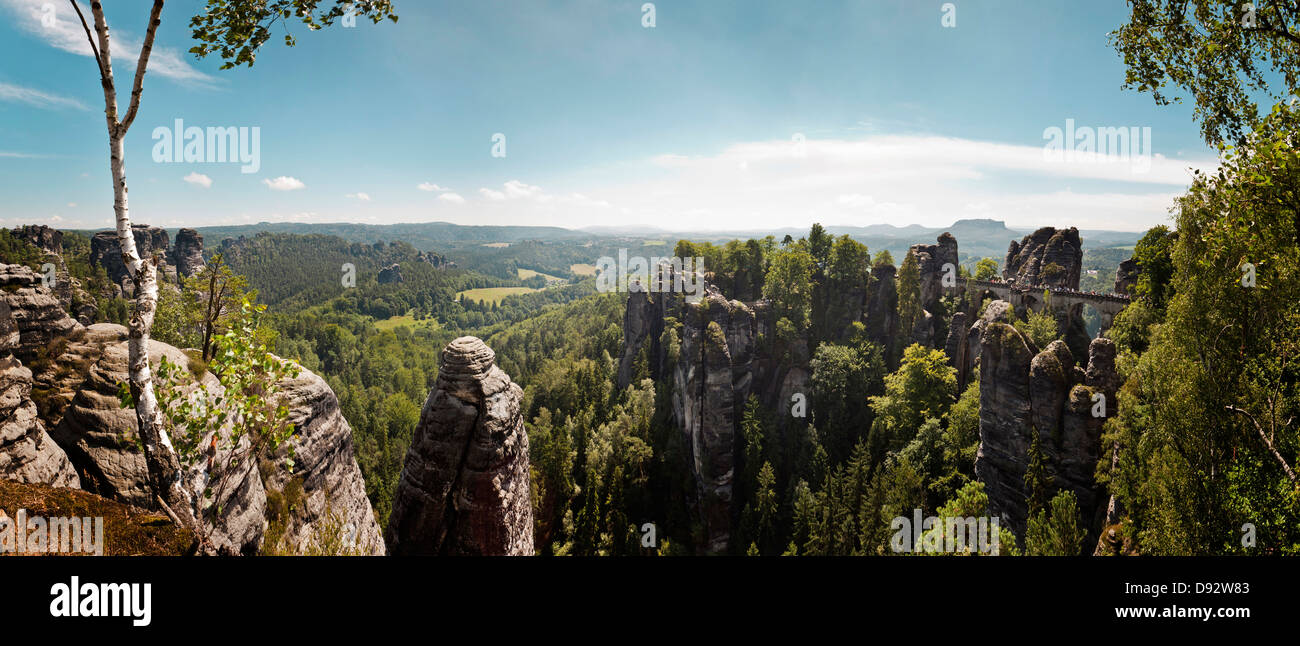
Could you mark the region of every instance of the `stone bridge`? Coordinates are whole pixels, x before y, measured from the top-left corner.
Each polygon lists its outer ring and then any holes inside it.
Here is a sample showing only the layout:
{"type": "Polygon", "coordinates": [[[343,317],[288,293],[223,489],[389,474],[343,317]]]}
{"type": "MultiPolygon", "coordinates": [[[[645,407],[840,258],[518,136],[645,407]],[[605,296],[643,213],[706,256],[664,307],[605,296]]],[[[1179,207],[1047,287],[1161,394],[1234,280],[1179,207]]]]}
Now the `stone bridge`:
{"type": "Polygon", "coordinates": [[[1082,318],[1083,305],[1091,305],[1101,317],[1101,331],[1109,328],[1115,316],[1132,301],[1128,295],[1110,293],[1106,294],[1082,292],[1059,287],[1031,286],[999,281],[986,281],[958,278],[958,284],[966,286],[972,297],[972,302],[977,309],[983,300],[990,295],[997,299],[1008,301],[1019,310],[1031,309],[1038,312],[1043,306],[1044,291],[1050,293],[1051,309],[1059,311],[1065,310],[1082,318]]]}

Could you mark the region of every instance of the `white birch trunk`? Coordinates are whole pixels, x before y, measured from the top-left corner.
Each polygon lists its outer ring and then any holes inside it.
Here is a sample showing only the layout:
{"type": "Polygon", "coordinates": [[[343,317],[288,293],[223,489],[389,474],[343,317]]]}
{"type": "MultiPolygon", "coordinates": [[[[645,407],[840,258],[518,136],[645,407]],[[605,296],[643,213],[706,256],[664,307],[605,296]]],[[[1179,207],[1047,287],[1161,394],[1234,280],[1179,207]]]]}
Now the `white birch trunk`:
{"type": "Polygon", "coordinates": [[[162,0],[156,0],[151,15],[149,28],[137,65],[131,103],[126,119],[119,122],[116,92],[113,75],[109,32],[100,2],[96,0],[91,5],[97,38],[105,104],[105,113],[109,137],[116,229],[123,261],[134,284],[134,302],[129,324],[128,359],[130,391],[134,401],[139,433],[144,449],[151,484],[164,510],[177,522],[194,530],[203,548],[207,549],[206,533],[197,513],[196,496],[183,485],[181,465],[170,441],[154,390],[148,354],[149,338],[157,307],[158,289],[154,258],[141,259],[135,242],[129,213],[128,190],[126,185],[124,139],[138,107],[142,83],[162,5],[162,0]]]}

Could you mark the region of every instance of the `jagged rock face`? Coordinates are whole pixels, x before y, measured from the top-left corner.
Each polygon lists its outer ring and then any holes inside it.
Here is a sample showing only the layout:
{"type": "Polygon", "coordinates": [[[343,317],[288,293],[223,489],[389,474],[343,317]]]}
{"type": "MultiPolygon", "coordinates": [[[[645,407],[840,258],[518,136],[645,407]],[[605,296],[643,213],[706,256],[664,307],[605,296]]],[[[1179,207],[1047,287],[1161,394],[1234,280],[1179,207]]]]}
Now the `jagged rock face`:
{"type": "MultiPolygon", "coordinates": [[[[90,258],[91,264],[104,268],[110,281],[117,285],[123,285],[129,275],[123,260],[116,231],[101,231],[92,236],[90,258]]],[[[169,237],[163,228],[142,224],[134,224],[132,230],[139,256],[143,259],[158,254],[163,256],[164,260],[168,257],[169,237]]],[[[162,273],[167,273],[164,267],[162,273]]]]}
{"type": "Polygon", "coordinates": [[[5,353],[0,359],[0,479],[29,483],[42,483],[54,486],[77,488],[80,484],[76,473],[63,450],[50,438],[39,418],[37,408],[31,397],[32,373],[7,351],[18,345],[20,337],[17,325],[7,304],[0,300],[0,353],[5,353]]]}
{"type": "Polygon", "coordinates": [[[427,399],[406,458],[385,537],[390,555],[531,555],[533,551],[533,527],[530,494],[528,440],[520,410],[522,391],[495,363],[495,353],[476,337],[459,337],[443,349],[437,383],[427,399]]]}
{"type": "Polygon", "coordinates": [[[635,361],[647,338],[658,340],[657,327],[661,333],[663,321],[658,308],[646,291],[634,291],[629,294],[623,326],[623,348],[620,357],[617,378],[617,386],[621,391],[630,384],[635,361]]]}
{"type": "Polygon", "coordinates": [[[1140,269],[1135,259],[1130,258],[1121,262],[1117,269],[1114,287],[1114,292],[1118,294],[1131,294],[1133,288],[1136,284],[1140,275],[1140,269]]]}
{"type": "MultiPolygon", "coordinates": [[[[147,464],[138,443],[138,425],[134,409],[121,408],[117,384],[129,381],[128,364],[127,328],[114,324],[91,325],[67,345],[64,356],[77,356],[90,361],[78,370],[81,381],[72,386],[74,393],[50,435],[67,454],[80,477],[83,489],[104,497],[151,510],[160,510],[150,484],[147,464]]],[[[265,522],[265,491],[254,461],[245,460],[223,476],[228,487],[213,486],[217,493],[214,502],[222,507],[209,537],[220,552],[232,554],[253,554],[261,547],[265,522]]],[[[191,360],[186,353],[169,345],[151,340],[149,346],[150,364],[156,367],[164,356],[171,362],[187,369],[191,360]]],[[[226,430],[213,463],[223,465],[230,453],[225,436],[226,430]]],[[[220,392],[220,383],[209,373],[204,373],[200,382],[214,392],[220,392]]],[[[196,465],[184,474],[191,481],[197,481],[199,471],[196,465]]],[[[245,437],[240,446],[241,452],[249,446],[245,437]]]]}
{"type": "Polygon", "coordinates": [[[182,228],[178,232],[169,256],[169,263],[175,267],[177,273],[183,277],[191,277],[196,275],[206,266],[203,256],[203,240],[201,234],[191,228],[182,228]]]}
{"type": "Polygon", "coordinates": [[[423,262],[431,265],[437,268],[456,268],[457,264],[438,254],[433,252],[418,251],[416,258],[416,262],[423,262]]]}
{"type": "Polygon", "coordinates": [[[1114,345],[1107,339],[1095,340],[1089,350],[1089,370],[1078,369],[1067,345],[1059,339],[1034,356],[1033,346],[1009,325],[991,322],[984,331],[981,367],[980,447],[976,458],[976,472],[989,494],[991,512],[1002,517],[1004,523],[1020,534],[1025,530],[1028,512],[1024,480],[1033,433],[1037,433],[1043,460],[1052,483],[1051,491],[1073,490],[1089,534],[1088,542],[1095,541],[1107,503],[1094,477],[1101,451],[1100,439],[1105,416],[1094,415],[1094,394],[1118,385],[1119,378],[1113,367],[1114,345]]]}
{"type": "Polygon", "coordinates": [[[1071,351],[1073,356],[1081,359],[1087,355],[1089,345],[1092,340],[1088,333],[1086,323],[1083,317],[1083,304],[1077,304],[1068,308],[1053,308],[1053,313],[1056,320],[1058,330],[1071,351]]]}
{"type": "Polygon", "coordinates": [[[1001,300],[991,300],[983,310],[983,314],[975,322],[966,333],[966,360],[964,371],[968,379],[978,379],[979,375],[975,372],[977,363],[982,353],[982,336],[985,329],[993,322],[1012,323],[1011,316],[1012,305],[1008,302],[1001,300]]]}
{"type": "Polygon", "coordinates": [[[11,349],[21,361],[31,363],[41,349],[47,346],[52,340],[69,334],[82,327],[79,323],[68,316],[55,295],[41,284],[40,275],[29,268],[19,265],[0,264],[0,298],[10,309],[20,337],[18,344],[11,349]]]}
{"type": "Polygon", "coordinates": [[[1054,286],[1078,289],[1080,279],[1082,252],[1081,240],[1077,228],[1060,230],[1050,227],[1044,227],[1027,236],[1020,243],[1012,240],[1003,267],[1003,279],[1031,286],[1054,286]]]}
{"type": "Polygon", "coordinates": [[[885,348],[890,347],[898,326],[897,313],[897,289],[895,280],[897,269],[892,265],[878,265],[873,268],[871,285],[866,306],[865,322],[867,337],[874,343],[885,348]]]}
{"type": "Polygon", "coordinates": [[[289,511],[284,537],[288,549],[298,552],[330,538],[321,534],[330,531],[338,531],[345,547],[367,555],[382,555],[386,552],[381,532],[366,494],[364,481],[354,456],[352,429],[342,415],[337,397],[322,378],[302,367],[298,377],[279,382],[280,401],[290,409],[289,421],[295,426],[294,438],[280,449],[275,469],[267,478],[267,487],[282,491],[291,478],[298,478],[303,488],[303,500],[289,511]],[[295,469],[290,473],[281,466],[291,445],[295,469]]]}
{"type": "MultiPolygon", "coordinates": [[[[68,318],[32,270],[11,264],[0,267],[0,352],[10,348],[36,358],[30,369],[5,365],[1,400],[7,405],[13,393],[40,393],[39,408],[24,394],[16,399],[26,400],[4,419],[25,421],[27,407],[44,427],[38,435],[28,431],[28,445],[62,457],[67,473],[39,466],[47,463],[25,459],[27,473],[40,473],[36,481],[63,486],[78,486],[108,498],[147,509],[158,509],[148,481],[148,468],[138,447],[135,411],[121,408],[117,384],[127,381],[127,328],[110,323],[83,327],[68,318]]],[[[281,383],[281,398],[290,409],[290,421],[295,424],[296,476],[301,478],[305,500],[290,511],[285,536],[285,550],[300,552],[307,548],[326,509],[350,528],[361,553],[383,554],[383,547],[353,454],[351,429],[341,415],[336,397],[322,379],[304,369],[298,378],[281,383]]],[[[266,492],[255,461],[245,459],[229,476],[234,486],[222,491],[218,501],[222,509],[211,538],[216,547],[224,553],[254,553],[260,548],[266,523],[266,492]]],[[[186,352],[153,340],[149,346],[150,363],[156,366],[163,356],[185,369],[191,364],[186,352]]],[[[200,381],[216,394],[222,387],[214,376],[205,372],[200,381]]],[[[214,460],[219,466],[230,453],[224,438],[214,460]]],[[[287,478],[282,469],[268,475],[268,480],[281,485],[287,478]]],[[[4,425],[2,445],[11,441],[16,426],[4,425]]],[[[201,475],[197,464],[183,475],[192,482],[201,475]]],[[[11,477],[0,463],[2,477],[11,477]]],[[[238,449],[249,448],[246,437],[238,449]]],[[[11,453],[6,445],[0,453],[11,453]]]]}
{"type": "Polygon", "coordinates": [[[923,308],[932,313],[937,313],[943,293],[942,280],[945,274],[944,266],[951,263],[954,280],[958,259],[958,249],[957,240],[948,232],[940,234],[935,245],[923,245],[919,244],[911,246],[911,253],[917,258],[920,280],[921,303],[923,308]]]}
{"type": "MultiPolygon", "coordinates": [[[[70,379],[58,383],[67,402],[46,416],[52,422],[51,435],[69,455],[81,476],[82,488],[105,497],[148,509],[158,509],[148,481],[147,465],[137,445],[137,421],[133,410],[121,408],[117,385],[127,379],[127,333],[124,327],[114,324],[97,324],[87,328],[83,337],[72,342],[56,363],[72,356],[82,357],[75,375],[69,375],[70,379]]],[[[150,342],[151,364],[164,354],[163,344],[150,342]]],[[[169,353],[169,360],[189,361],[181,352],[169,353]]]]}
{"type": "Polygon", "coordinates": [[[735,408],[737,402],[733,385],[732,358],[728,348],[725,327],[728,323],[728,303],[714,292],[700,304],[689,304],[685,307],[679,361],[674,373],[674,413],[686,439],[690,471],[695,479],[698,510],[705,526],[706,536],[704,550],[709,553],[725,553],[729,543],[731,529],[733,480],[734,476],[735,408]],[[713,317],[723,318],[719,324],[713,317]]]}
{"type": "Polygon", "coordinates": [[[975,468],[977,479],[983,483],[989,498],[990,513],[1000,517],[1003,525],[1023,535],[1027,514],[1027,506],[1024,490],[1024,477],[1030,444],[1031,416],[1030,366],[1035,354],[1032,344],[1011,325],[1001,322],[986,323],[981,336],[980,371],[980,444],[976,455],[975,468]]]}
{"type": "Polygon", "coordinates": [[[63,254],[62,240],[63,236],[62,232],[44,225],[24,225],[12,231],[14,236],[31,244],[49,253],[59,255],[63,254]]]}
{"type": "Polygon", "coordinates": [[[949,360],[949,365],[957,369],[958,391],[963,391],[967,382],[967,365],[968,359],[967,355],[970,327],[967,323],[967,314],[961,311],[953,313],[949,326],[949,333],[945,345],[945,351],[949,360]]]}
{"type": "Polygon", "coordinates": [[[378,275],[378,283],[382,284],[403,283],[404,279],[400,271],[400,264],[394,263],[381,269],[378,275]]]}

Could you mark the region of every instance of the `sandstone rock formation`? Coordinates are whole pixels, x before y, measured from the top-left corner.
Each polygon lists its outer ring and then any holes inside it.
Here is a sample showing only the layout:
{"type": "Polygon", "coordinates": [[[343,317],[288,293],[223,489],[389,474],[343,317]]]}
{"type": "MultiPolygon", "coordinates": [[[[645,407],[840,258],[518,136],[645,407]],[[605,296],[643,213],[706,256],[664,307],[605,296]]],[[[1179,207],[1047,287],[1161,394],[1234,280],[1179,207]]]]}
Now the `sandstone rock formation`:
{"type": "Polygon", "coordinates": [[[871,271],[872,279],[864,315],[867,338],[872,342],[884,348],[891,348],[894,336],[898,332],[896,270],[893,265],[875,265],[871,271]]]}
{"type": "Polygon", "coordinates": [[[62,255],[63,251],[62,241],[63,237],[62,232],[44,225],[24,225],[11,231],[14,236],[29,243],[38,248],[52,254],[62,255]]]}
{"type": "Polygon", "coordinates": [[[183,228],[178,231],[172,248],[168,255],[168,262],[176,268],[176,272],[182,277],[191,277],[196,275],[206,266],[203,256],[203,240],[201,234],[191,228],[183,228]]]}
{"type": "MultiPolygon", "coordinates": [[[[630,384],[635,361],[648,339],[653,343],[650,349],[652,362],[657,351],[655,347],[662,332],[663,320],[657,302],[651,300],[651,294],[643,291],[636,291],[629,294],[623,325],[623,349],[620,356],[617,377],[617,386],[621,391],[630,384]]],[[[653,294],[662,299],[663,295],[653,294]]]]}
{"type": "MultiPolygon", "coordinates": [[[[124,280],[128,280],[128,271],[122,259],[121,250],[116,231],[103,231],[95,234],[91,239],[90,261],[94,265],[102,267],[106,270],[109,280],[118,285],[122,285],[124,280]]],[[[132,231],[140,258],[146,258],[158,254],[166,258],[169,245],[169,236],[163,228],[142,224],[135,224],[132,231]]]]}
{"type": "MultiPolygon", "coordinates": [[[[114,323],[82,326],[68,318],[33,270],[13,265],[0,266],[0,348],[12,348],[19,358],[31,361],[29,368],[3,364],[3,406],[15,398],[9,395],[32,392],[7,419],[21,419],[29,409],[45,428],[36,435],[27,423],[4,425],[5,454],[17,426],[27,429],[26,446],[49,447],[67,464],[66,472],[39,476],[38,482],[66,485],[69,481],[101,496],[149,510],[159,509],[148,482],[147,466],[136,443],[135,411],[121,408],[117,387],[127,380],[127,329],[114,323]]],[[[293,553],[305,551],[318,539],[322,516],[333,515],[362,553],[383,554],[383,545],[352,453],[351,430],[340,413],[336,397],[320,378],[305,369],[299,377],[282,384],[282,401],[290,408],[290,421],[296,424],[294,474],[303,492],[302,502],[290,509],[279,551],[293,553]]],[[[254,553],[261,548],[267,520],[264,480],[279,488],[289,479],[279,461],[264,475],[250,459],[237,466],[217,500],[223,510],[216,518],[212,541],[223,553],[254,553]]],[[[166,344],[151,340],[148,353],[155,366],[163,356],[185,369],[191,365],[189,354],[166,344]]],[[[206,371],[199,379],[214,392],[220,392],[220,383],[206,371]]],[[[230,452],[224,441],[214,463],[221,465],[230,452]]],[[[187,479],[201,478],[197,466],[186,473],[187,479]]],[[[14,477],[10,470],[0,465],[0,477],[14,477]]]]}
{"type": "Polygon", "coordinates": [[[1078,288],[1080,279],[1082,255],[1082,244],[1077,228],[1058,230],[1052,227],[1044,227],[1025,237],[1019,242],[1012,240],[1003,267],[1003,278],[1024,285],[1078,288]]]}
{"type": "Polygon", "coordinates": [[[715,291],[706,298],[704,304],[687,304],[684,313],[679,361],[674,372],[674,415],[687,439],[689,467],[696,484],[698,507],[706,530],[705,551],[719,554],[727,549],[732,527],[732,498],[735,467],[735,408],[737,403],[731,354],[727,339],[730,309],[726,300],[715,291]]]}
{"type": "Polygon", "coordinates": [[[1023,534],[1027,515],[1027,505],[1024,490],[1024,477],[1031,436],[1031,417],[1030,365],[1036,353],[1032,343],[1009,324],[1001,322],[986,323],[980,338],[980,441],[975,463],[976,478],[984,483],[989,499],[990,513],[1000,517],[1002,525],[1010,527],[1018,534],[1023,534]]]}
{"type": "MultiPolygon", "coordinates": [[[[267,487],[282,491],[291,479],[297,479],[303,490],[303,500],[290,511],[284,530],[284,538],[289,548],[298,551],[329,538],[324,532],[339,531],[346,547],[367,555],[382,555],[386,552],[382,535],[365,491],[365,483],[354,456],[352,429],[342,415],[337,397],[322,378],[302,367],[298,376],[280,382],[280,401],[290,409],[289,421],[296,427],[292,442],[295,467],[292,473],[282,468],[275,469],[267,478],[267,487]]],[[[276,466],[283,463],[289,444],[281,447],[276,466]]]]}
{"type": "Polygon", "coordinates": [[[381,269],[378,275],[377,282],[381,284],[401,283],[405,281],[400,271],[400,263],[393,263],[381,269]]]}
{"type": "Polygon", "coordinates": [[[528,439],[520,409],[522,391],[495,363],[495,353],[476,337],[459,337],[443,349],[437,383],[427,399],[405,460],[385,538],[391,555],[531,555],[533,551],[533,527],[530,494],[528,439]]]}
{"type": "Polygon", "coordinates": [[[1102,453],[1100,438],[1104,419],[1113,414],[1114,394],[1120,383],[1114,367],[1115,345],[1108,339],[1095,339],[1090,346],[1087,371],[1077,367],[1068,346],[1058,339],[1039,353],[1032,343],[1011,326],[1000,322],[986,322],[981,335],[980,378],[980,442],[975,465],[977,478],[984,483],[989,496],[991,513],[1001,516],[1005,525],[1022,535],[1029,513],[1024,481],[1033,434],[1037,433],[1044,464],[1051,481],[1051,491],[1070,490],[1075,494],[1090,543],[1095,541],[1107,503],[1093,476],[1102,453]]]}
{"type": "Polygon", "coordinates": [[[958,261],[958,241],[949,233],[945,232],[938,236],[937,244],[929,245],[916,244],[911,246],[910,251],[917,259],[920,279],[921,302],[922,308],[933,314],[938,312],[943,291],[942,281],[945,274],[945,265],[951,265],[954,280],[958,261]]]}
{"type": "Polygon", "coordinates": [[[5,354],[0,359],[0,479],[29,483],[42,483],[60,487],[78,488],[80,484],[77,475],[63,450],[50,438],[38,416],[36,404],[31,400],[32,374],[8,351],[18,344],[20,336],[17,325],[7,304],[0,300],[0,353],[5,354]]]}
{"type": "Polygon", "coordinates": [[[1140,275],[1140,270],[1137,261],[1132,257],[1121,262],[1117,269],[1114,287],[1114,293],[1121,294],[1131,294],[1133,286],[1135,286],[1140,275]]]}
{"type": "Polygon", "coordinates": [[[82,326],[68,316],[53,293],[42,285],[40,275],[29,268],[19,265],[0,264],[0,298],[10,309],[20,336],[18,344],[12,348],[13,353],[22,361],[29,364],[35,359],[39,351],[55,339],[69,334],[82,326]]]}
{"type": "Polygon", "coordinates": [[[949,360],[949,364],[957,370],[958,392],[964,391],[968,377],[967,370],[970,327],[967,323],[967,312],[958,311],[953,314],[950,322],[948,335],[944,348],[946,354],[949,360]]]}

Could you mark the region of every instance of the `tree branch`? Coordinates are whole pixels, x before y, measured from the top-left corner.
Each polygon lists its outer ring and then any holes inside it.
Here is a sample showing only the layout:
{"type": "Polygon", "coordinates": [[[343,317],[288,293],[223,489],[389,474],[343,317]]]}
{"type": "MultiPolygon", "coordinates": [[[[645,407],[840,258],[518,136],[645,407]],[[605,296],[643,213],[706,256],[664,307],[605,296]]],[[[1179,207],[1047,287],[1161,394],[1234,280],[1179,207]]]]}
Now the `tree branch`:
{"type": "Polygon", "coordinates": [[[1233,406],[1225,406],[1226,409],[1240,413],[1249,419],[1262,440],[1279,463],[1294,486],[1300,487],[1300,482],[1297,481],[1297,477],[1295,473],[1275,447],[1273,443],[1253,416],[1248,412],[1240,408],[1233,406]]]}
{"type": "Polygon", "coordinates": [[[155,0],[152,9],[144,41],[137,62],[129,107],[120,127],[123,134],[129,129],[136,115],[141,100],[143,79],[146,71],[157,29],[160,23],[160,16],[165,0],[155,0]]]}
{"type": "Polygon", "coordinates": [[[101,75],[101,83],[108,84],[107,76],[104,69],[104,61],[103,61],[89,27],[79,6],[76,0],[69,0],[79,18],[86,36],[89,42],[101,75]]]}

